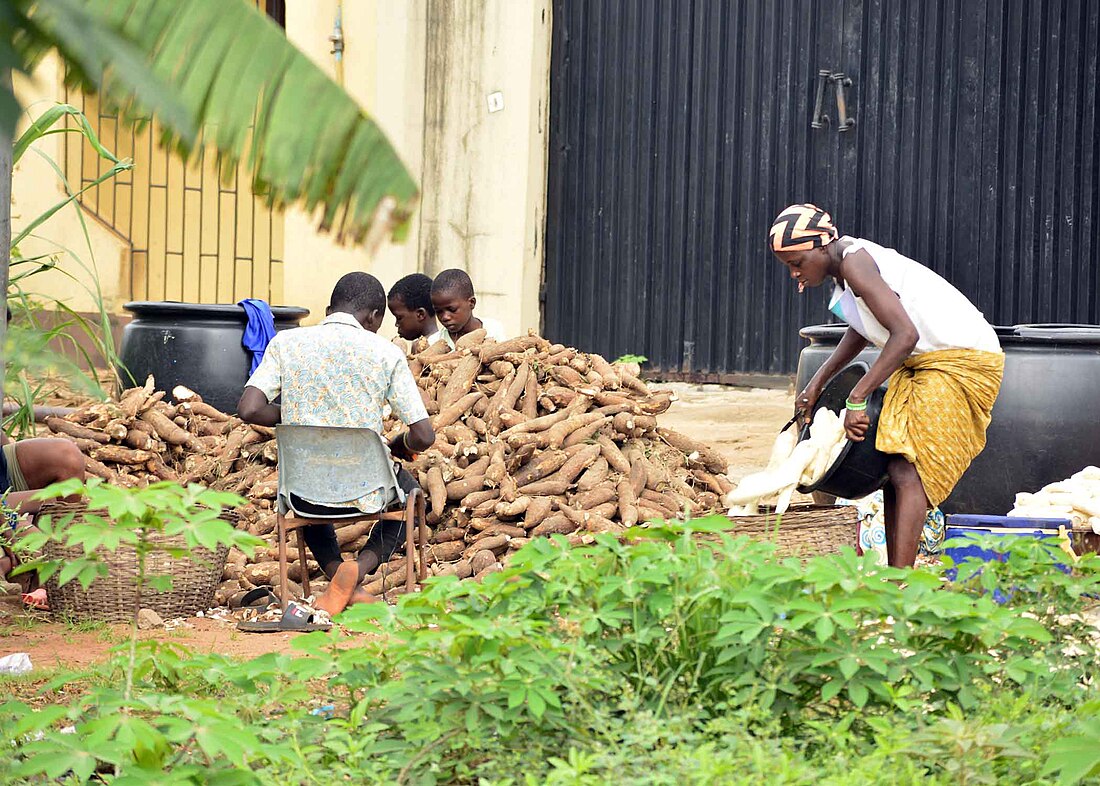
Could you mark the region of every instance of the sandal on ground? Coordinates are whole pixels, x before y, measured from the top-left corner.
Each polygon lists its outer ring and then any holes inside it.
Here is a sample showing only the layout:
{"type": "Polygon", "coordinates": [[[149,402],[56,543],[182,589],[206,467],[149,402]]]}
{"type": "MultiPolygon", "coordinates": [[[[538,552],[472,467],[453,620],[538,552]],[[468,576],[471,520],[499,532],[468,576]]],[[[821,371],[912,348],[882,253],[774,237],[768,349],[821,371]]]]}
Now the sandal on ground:
{"type": "Polygon", "coordinates": [[[258,587],[243,593],[239,593],[230,598],[228,604],[231,609],[266,609],[270,604],[278,602],[278,599],[270,587],[258,587]]]}
{"type": "Polygon", "coordinates": [[[328,620],[328,615],[290,601],[280,620],[265,620],[243,621],[238,624],[237,629],[243,632],[264,633],[291,632],[304,632],[327,631],[331,629],[332,625],[328,620]]]}

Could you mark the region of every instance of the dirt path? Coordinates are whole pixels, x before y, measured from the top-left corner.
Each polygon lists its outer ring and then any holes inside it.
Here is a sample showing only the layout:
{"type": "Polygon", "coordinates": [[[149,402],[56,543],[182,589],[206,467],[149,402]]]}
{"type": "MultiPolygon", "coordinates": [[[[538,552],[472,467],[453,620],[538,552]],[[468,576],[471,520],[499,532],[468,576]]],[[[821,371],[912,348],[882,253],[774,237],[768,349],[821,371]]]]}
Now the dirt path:
{"type": "MultiPolygon", "coordinates": [[[[674,389],[679,399],[660,419],[661,425],[677,430],[714,446],[730,461],[731,479],[737,480],[746,473],[763,467],[767,462],[774,436],[793,411],[793,394],[786,391],[736,388],[713,385],[693,385],[677,383],[655,386],[674,389]]],[[[26,613],[6,603],[0,605],[0,656],[14,652],[27,652],[38,669],[82,668],[107,659],[112,649],[128,639],[128,625],[72,624],[52,620],[48,615],[26,613]]],[[[190,618],[171,628],[140,632],[141,638],[177,643],[198,652],[216,652],[243,658],[274,652],[289,652],[295,634],[246,634],[237,631],[232,623],[205,618],[190,618]]]]}
{"type": "MultiPolygon", "coordinates": [[[[28,653],[35,668],[47,670],[84,668],[109,658],[112,650],[128,641],[131,627],[125,624],[55,622],[48,614],[19,612],[0,620],[0,656],[15,652],[28,653]]],[[[201,653],[218,653],[235,657],[248,658],[272,652],[289,652],[295,635],[287,633],[263,634],[248,634],[237,631],[233,622],[201,618],[189,618],[185,620],[169,621],[169,627],[150,631],[139,631],[139,640],[169,641],[201,653]]]]}
{"type": "Polygon", "coordinates": [[[695,385],[674,383],[654,386],[674,390],[680,399],[668,411],[660,416],[660,425],[679,431],[716,447],[730,463],[730,477],[735,481],[745,474],[763,468],[767,463],[775,436],[793,414],[794,394],[784,390],[752,389],[710,385],[695,385]]]}

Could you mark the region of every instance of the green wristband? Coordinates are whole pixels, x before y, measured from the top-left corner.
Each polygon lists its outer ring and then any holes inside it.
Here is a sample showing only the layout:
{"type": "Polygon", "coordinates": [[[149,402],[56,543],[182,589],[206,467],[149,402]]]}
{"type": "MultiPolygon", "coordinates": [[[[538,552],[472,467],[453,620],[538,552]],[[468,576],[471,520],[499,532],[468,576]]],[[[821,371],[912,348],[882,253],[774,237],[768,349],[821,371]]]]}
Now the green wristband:
{"type": "Polygon", "coordinates": [[[859,403],[854,403],[847,398],[845,404],[847,410],[860,412],[867,410],[867,403],[866,401],[859,403]]]}

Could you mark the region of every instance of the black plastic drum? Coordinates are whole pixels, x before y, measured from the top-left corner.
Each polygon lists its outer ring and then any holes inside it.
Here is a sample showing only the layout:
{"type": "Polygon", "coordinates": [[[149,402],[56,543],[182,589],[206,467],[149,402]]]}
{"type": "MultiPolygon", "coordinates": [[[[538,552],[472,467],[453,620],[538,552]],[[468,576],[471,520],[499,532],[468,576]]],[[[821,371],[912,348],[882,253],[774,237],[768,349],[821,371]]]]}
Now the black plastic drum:
{"type": "MultiPolygon", "coordinates": [[[[234,304],[207,305],[175,302],[131,302],[124,306],[135,318],[124,328],[119,353],[124,368],[118,369],[126,387],[143,383],[149,374],[154,375],[158,389],[168,391],[181,384],[199,393],[207,403],[225,412],[234,412],[249,374],[252,354],[242,347],[241,340],[247,320],[244,308],[234,304]]],[[[302,307],[276,306],[272,308],[276,330],[296,327],[310,312],[302,307]]]]}
{"type": "MultiPolygon", "coordinates": [[[[863,442],[848,441],[835,461],[818,482],[809,486],[799,486],[798,491],[802,493],[821,492],[851,500],[864,497],[883,487],[888,479],[887,466],[890,457],[875,448],[879,415],[881,411],[886,388],[882,386],[868,397],[866,414],[871,422],[863,442]]],[[[815,413],[823,408],[840,414],[843,419],[846,400],[852,389],[867,372],[868,364],[857,361],[841,370],[825,385],[814,409],[815,413]]],[[[809,438],[809,426],[805,426],[801,434],[801,439],[809,438]]]]}

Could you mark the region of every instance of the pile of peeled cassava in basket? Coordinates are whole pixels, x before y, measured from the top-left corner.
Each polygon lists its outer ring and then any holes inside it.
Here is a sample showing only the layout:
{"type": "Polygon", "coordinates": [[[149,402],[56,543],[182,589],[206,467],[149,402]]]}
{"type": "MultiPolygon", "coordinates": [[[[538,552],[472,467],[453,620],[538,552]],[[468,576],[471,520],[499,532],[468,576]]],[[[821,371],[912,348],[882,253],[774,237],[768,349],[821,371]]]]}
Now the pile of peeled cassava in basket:
{"type": "MultiPolygon", "coordinates": [[[[434,445],[407,465],[425,491],[431,535],[426,550],[429,574],[477,578],[500,569],[512,553],[533,538],[559,534],[581,543],[602,532],[617,533],[642,521],[722,511],[722,496],[731,490],[723,457],[704,444],[657,424],[676,397],[670,391],[650,390],[634,364],[616,363],[530,335],[496,343],[479,330],[460,339],[452,352],[442,341],[429,347],[423,339],[412,343],[407,359],[438,437],[434,445]]],[[[73,439],[85,455],[88,473],[117,484],[136,486],[164,479],[198,484],[243,495],[249,502],[239,510],[239,526],[269,541],[250,558],[235,550],[230,553],[216,601],[222,603],[242,589],[278,585],[277,552],[274,545],[277,454],[274,429],[249,425],[204,403],[196,393],[179,386],[168,397],[150,377],[145,386],[124,391],[118,401],[85,406],[64,417],[47,420],[53,434],[73,439]]],[[[363,583],[368,592],[379,595],[403,591],[405,556],[401,550],[363,583]]],[[[365,544],[371,523],[336,524],[341,549],[354,554],[365,544]]],[[[291,593],[300,593],[301,569],[295,549],[289,549],[291,593]]],[[[317,565],[310,559],[307,566],[314,590],[325,585],[317,565]]],[[[387,439],[405,427],[387,420],[387,439]]]]}

